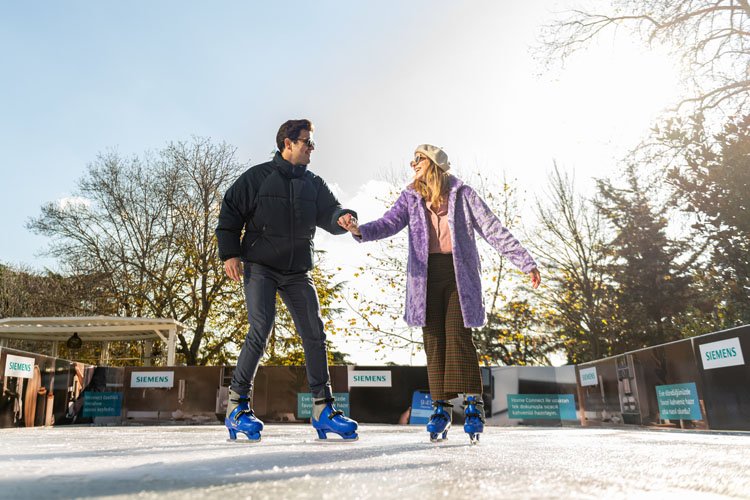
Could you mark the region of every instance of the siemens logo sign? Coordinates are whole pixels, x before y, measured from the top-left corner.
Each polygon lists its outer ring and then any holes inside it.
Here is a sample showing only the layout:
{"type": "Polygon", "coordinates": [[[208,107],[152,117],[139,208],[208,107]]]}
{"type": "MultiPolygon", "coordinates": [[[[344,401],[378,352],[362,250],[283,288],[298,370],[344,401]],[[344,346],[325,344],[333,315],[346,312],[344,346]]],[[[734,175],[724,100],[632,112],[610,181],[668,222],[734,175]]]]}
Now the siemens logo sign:
{"type": "Polygon", "coordinates": [[[743,365],[745,364],[742,351],[740,345],[739,338],[734,338],[721,341],[704,344],[699,346],[704,370],[712,369],[731,366],[743,365]]]}
{"type": "Polygon", "coordinates": [[[598,379],[596,369],[596,367],[592,367],[588,368],[584,368],[579,370],[579,374],[581,386],[591,386],[598,385],[598,379]]]}
{"type": "Polygon", "coordinates": [[[7,377],[32,378],[35,364],[35,359],[8,354],[6,360],[4,375],[7,377]]]}
{"type": "Polygon", "coordinates": [[[392,387],[391,371],[349,371],[348,376],[348,383],[349,387],[392,387]]]}
{"type": "Polygon", "coordinates": [[[172,388],[174,385],[174,374],[173,370],[168,372],[131,372],[131,388],[172,388]]]}
{"type": "Polygon", "coordinates": [[[29,363],[9,362],[8,365],[9,369],[12,370],[28,372],[32,370],[33,369],[33,365],[29,363]]]}

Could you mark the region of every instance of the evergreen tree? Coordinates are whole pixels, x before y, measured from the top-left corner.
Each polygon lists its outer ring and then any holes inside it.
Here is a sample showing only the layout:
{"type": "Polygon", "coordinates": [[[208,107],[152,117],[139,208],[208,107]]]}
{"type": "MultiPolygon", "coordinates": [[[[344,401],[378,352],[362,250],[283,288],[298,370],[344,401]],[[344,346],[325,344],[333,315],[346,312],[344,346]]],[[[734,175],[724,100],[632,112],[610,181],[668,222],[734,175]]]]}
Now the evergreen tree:
{"type": "Polygon", "coordinates": [[[615,236],[608,246],[611,257],[609,272],[618,289],[618,315],[624,326],[623,336],[619,341],[621,351],[659,344],[679,339],[683,336],[675,324],[675,318],[689,310],[692,297],[691,280],[688,270],[691,261],[680,263],[687,256],[689,246],[682,242],[670,239],[667,235],[668,220],[665,207],[655,208],[648,197],[648,190],[640,184],[635,166],[626,167],[625,175],[627,184],[626,188],[617,188],[608,180],[597,181],[600,198],[597,204],[602,213],[615,228],[615,236]]]}
{"type": "Polygon", "coordinates": [[[668,168],[667,180],[673,188],[673,205],[692,218],[694,233],[708,244],[708,253],[696,272],[701,278],[703,302],[702,308],[711,318],[702,325],[704,331],[750,323],[750,191],[750,115],[734,119],[724,125],[722,132],[712,137],[706,132],[704,116],[698,115],[688,120],[673,120],[664,128],[658,131],[660,140],[676,152],[672,163],[668,168]]]}

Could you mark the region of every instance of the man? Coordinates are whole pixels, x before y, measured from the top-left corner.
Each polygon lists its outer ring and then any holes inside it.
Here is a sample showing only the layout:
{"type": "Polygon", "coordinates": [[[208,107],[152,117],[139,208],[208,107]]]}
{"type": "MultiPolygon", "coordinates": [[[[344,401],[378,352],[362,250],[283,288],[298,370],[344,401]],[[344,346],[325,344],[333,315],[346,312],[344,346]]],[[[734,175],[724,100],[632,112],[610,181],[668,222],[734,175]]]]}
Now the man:
{"type": "Polygon", "coordinates": [[[254,416],[252,408],[253,381],[275,319],[277,291],[290,312],[303,343],[308,380],[314,402],[311,423],[322,440],[331,431],[346,439],[357,439],[357,423],[334,408],[327,359],[326,338],[317,295],[309,272],[313,266],[313,239],[317,225],[335,235],[347,232],[337,223],[346,214],[357,215],[352,210],[343,209],[325,182],[307,169],[314,147],[312,122],[304,120],[288,120],[280,126],[276,139],[278,150],[271,161],[251,167],[229,188],[224,198],[216,231],[220,258],[224,261],[226,274],[235,281],[243,280],[249,327],[231,382],[225,422],[232,440],[236,439],[237,432],[243,433],[252,441],[259,441],[263,423],[254,416]]]}

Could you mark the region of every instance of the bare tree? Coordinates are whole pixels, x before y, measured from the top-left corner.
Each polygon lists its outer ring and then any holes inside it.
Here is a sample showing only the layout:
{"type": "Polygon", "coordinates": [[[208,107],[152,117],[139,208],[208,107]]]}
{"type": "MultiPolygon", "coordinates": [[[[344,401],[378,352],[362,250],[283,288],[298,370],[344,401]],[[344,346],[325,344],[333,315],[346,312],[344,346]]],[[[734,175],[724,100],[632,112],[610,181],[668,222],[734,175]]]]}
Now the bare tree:
{"type": "Polygon", "coordinates": [[[747,0],[611,0],[607,2],[596,2],[593,10],[574,10],[566,12],[568,16],[545,27],[543,33],[543,57],[548,62],[559,62],[608,33],[616,33],[618,28],[625,28],[650,46],[663,46],[682,63],[683,80],[688,90],[687,96],[675,103],[675,110],[685,110],[689,113],[703,112],[724,107],[731,113],[747,108],[750,84],[750,6],[747,0]]]}
{"type": "MultiPolygon", "coordinates": [[[[550,365],[549,355],[558,348],[558,343],[543,327],[543,319],[546,315],[539,306],[540,302],[528,294],[528,277],[508,264],[507,259],[488,245],[480,243],[480,254],[482,259],[483,275],[491,277],[483,290],[487,308],[487,324],[473,331],[474,338],[480,359],[485,365],[550,365]]],[[[478,172],[472,176],[472,183],[477,191],[507,228],[515,233],[523,229],[519,207],[521,200],[518,190],[502,171],[499,181],[489,179],[484,175],[478,172]]]]}
{"type": "Polygon", "coordinates": [[[573,179],[564,174],[555,166],[549,184],[547,200],[537,202],[536,208],[541,230],[534,242],[534,253],[541,259],[543,268],[549,269],[547,283],[540,289],[539,298],[550,310],[546,319],[549,328],[555,332],[570,362],[576,363],[601,358],[612,353],[617,341],[616,324],[617,317],[613,299],[615,292],[606,275],[607,254],[606,247],[607,236],[605,223],[593,204],[575,192],[573,179]]]}
{"type": "MultiPolygon", "coordinates": [[[[100,273],[93,275],[74,275],[68,276],[47,270],[42,272],[0,264],[0,318],[12,317],[73,316],[89,316],[99,314],[112,314],[113,303],[107,291],[106,278],[100,273]]],[[[7,341],[9,347],[26,351],[52,354],[52,344],[48,341],[40,341],[16,339],[7,341]]],[[[76,360],[90,360],[95,363],[101,353],[101,345],[94,343],[86,343],[74,355],[76,360]]],[[[64,344],[58,347],[58,354],[64,356],[69,352],[64,344]]],[[[119,348],[119,342],[111,343],[112,352],[119,348]]],[[[132,345],[133,349],[138,350],[141,345],[132,345]]]]}
{"type": "Polygon", "coordinates": [[[30,222],[29,228],[53,239],[50,251],[73,275],[101,274],[106,277],[108,290],[115,303],[117,313],[130,316],[167,316],[186,323],[190,328],[189,334],[180,334],[180,352],[188,364],[203,363],[217,354],[231,338],[232,330],[243,327],[242,316],[234,322],[211,321],[213,317],[226,314],[216,306],[223,300],[240,294],[229,281],[218,258],[213,231],[224,191],[239,173],[241,166],[234,159],[235,149],[225,144],[213,144],[210,140],[197,138],[189,143],[181,142],[173,143],[153,157],[124,159],[114,151],[100,155],[80,181],[78,196],[65,202],[49,203],[42,207],[42,215],[30,222]],[[200,351],[204,340],[209,340],[210,348],[200,351]]]}
{"type": "MultiPolygon", "coordinates": [[[[422,348],[421,333],[418,329],[410,328],[402,321],[406,282],[407,235],[405,230],[394,237],[374,243],[377,249],[367,252],[369,263],[365,266],[360,267],[353,276],[361,284],[366,280],[371,280],[364,288],[368,291],[364,293],[354,290],[342,297],[347,304],[351,317],[343,333],[364,343],[372,344],[375,354],[384,349],[410,349],[413,355],[422,348]]],[[[392,186],[386,196],[378,200],[386,207],[392,206],[399,195],[403,186],[408,182],[404,176],[390,172],[383,179],[392,186]]]]}
{"type": "Polygon", "coordinates": [[[55,316],[105,314],[112,305],[104,286],[106,281],[101,274],[66,276],[50,271],[40,272],[0,264],[0,318],[13,317],[55,316]]]}

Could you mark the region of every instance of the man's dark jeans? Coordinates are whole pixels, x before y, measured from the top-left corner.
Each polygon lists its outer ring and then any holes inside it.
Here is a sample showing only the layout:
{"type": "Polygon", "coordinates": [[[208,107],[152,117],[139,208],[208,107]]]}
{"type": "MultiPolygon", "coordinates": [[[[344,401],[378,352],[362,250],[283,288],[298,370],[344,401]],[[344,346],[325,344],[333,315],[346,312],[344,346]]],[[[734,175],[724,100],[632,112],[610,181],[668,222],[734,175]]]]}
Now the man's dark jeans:
{"type": "Polygon", "coordinates": [[[234,371],[230,388],[240,395],[247,395],[252,399],[253,381],[275,320],[277,291],[290,312],[298,333],[302,339],[305,356],[308,381],[313,398],[331,397],[332,393],[328,368],[325,342],[326,338],[317,295],[310,274],[306,272],[290,274],[284,274],[268,267],[253,263],[244,263],[244,290],[249,323],[249,330],[239,356],[237,366],[234,371]]]}

